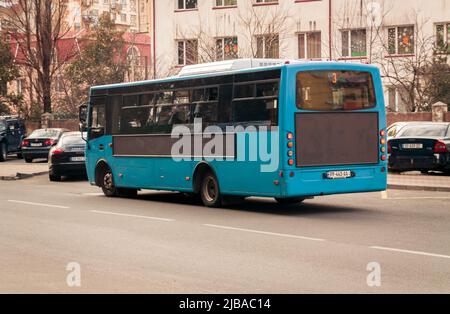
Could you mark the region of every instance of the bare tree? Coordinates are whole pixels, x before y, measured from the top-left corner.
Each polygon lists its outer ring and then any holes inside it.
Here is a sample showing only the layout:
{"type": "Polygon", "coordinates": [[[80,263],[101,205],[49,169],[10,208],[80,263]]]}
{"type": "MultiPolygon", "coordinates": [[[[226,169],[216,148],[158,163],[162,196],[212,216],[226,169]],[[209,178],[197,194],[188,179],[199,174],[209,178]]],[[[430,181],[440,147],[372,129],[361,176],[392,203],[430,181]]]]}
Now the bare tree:
{"type": "Polygon", "coordinates": [[[407,106],[407,110],[414,112],[431,110],[430,105],[427,101],[427,81],[430,76],[429,70],[434,68],[430,66],[433,62],[435,43],[433,35],[428,36],[424,31],[424,27],[427,23],[426,19],[420,20],[417,12],[413,12],[408,15],[414,17],[414,23],[409,26],[387,28],[386,36],[380,36],[380,40],[384,58],[377,63],[381,70],[382,74],[391,85],[397,89],[402,100],[407,106]]]}
{"type": "MultiPolygon", "coordinates": [[[[261,12],[267,8],[255,7],[250,2],[248,7],[239,7],[232,26],[234,33],[226,34],[214,32],[199,16],[199,20],[196,26],[183,31],[177,29],[176,37],[180,43],[179,51],[178,52],[184,62],[179,62],[163,74],[175,74],[181,65],[212,62],[230,58],[279,58],[287,48],[285,45],[285,40],[290,33],[288,21],[290,17],[287,10],[281,6],[261,12]],[[237,35],[238,31],[241,42],[238,46],[238,51],[223,52],[224,46],[230,46],[229,44],[237,35]],[[241,45],[243,41],[247,45],[241,45]]],[[[158,71],[158,77],[164,76],[158,71]]]]}
{"type": "Polygon", "coordinates": [[[52,113],[52,85],[53,79],[59,68],[64,65],[66,61],[70,59],[69,55],[64,56],[63,60],[58,60],[58,43],[69,30],[68,22],[66,24],[67,12],[66,0],[6,0],[12,8],[8,11],[9,21],[14,27],[15,31],[12,35],[13,40],[17,43],[20,51],[20,60],[27,68],[31,69],[33,79],[30,80],[36,94],[38,101],[42,103],[43,108],[43,112],[52,113]]]}

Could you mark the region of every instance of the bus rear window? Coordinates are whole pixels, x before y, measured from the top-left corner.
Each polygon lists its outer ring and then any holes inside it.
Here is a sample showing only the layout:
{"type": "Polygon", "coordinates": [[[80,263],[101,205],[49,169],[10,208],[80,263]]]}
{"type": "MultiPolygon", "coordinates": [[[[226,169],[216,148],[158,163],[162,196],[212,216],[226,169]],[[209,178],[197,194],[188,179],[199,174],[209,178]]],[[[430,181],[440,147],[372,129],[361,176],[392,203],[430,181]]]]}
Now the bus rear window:
{"type": "Polygon", "coordinates": [[[351,71],[315,71],[299,72],[297,75],[297,107],[304,110],[323,111],[332,111],[357,110],[371,108],[376,106],[374,86],[371,74],[367,72],[351,71]]]}

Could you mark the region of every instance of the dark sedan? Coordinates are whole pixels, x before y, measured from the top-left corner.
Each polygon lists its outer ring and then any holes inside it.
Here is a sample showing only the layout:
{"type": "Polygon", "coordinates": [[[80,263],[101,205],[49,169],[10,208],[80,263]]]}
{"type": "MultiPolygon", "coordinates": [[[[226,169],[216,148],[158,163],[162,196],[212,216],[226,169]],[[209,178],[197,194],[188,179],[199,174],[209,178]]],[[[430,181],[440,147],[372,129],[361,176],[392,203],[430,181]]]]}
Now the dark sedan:
{"type": "Polygon", "coordinates": [[[411,171],[420,171],[423,173],[430,171],[437,171],[450,172],[450,123],[425,123],[409,124],[403,127],[396,138],[389,140],[388,144],[389,160],[389,169],[394,172],[411,171]]]}
{"type": "Polygon", "coordinates": [[[68,130],[56,128],[49,128],[47,129],[40,129],[33,131],[30,135],[22,141],[22,154],[24,158],[27,163],[31,163],[34,159],[43,158],[47,159],[50,150],[52,146],[56,145],[62,134],[68,130]]]}
{"type": "Polygon", "coordinates": [[[82,139],[81,132],[67,132],[62,135],[57,145],[52,147],[49,153],[49,177],[50,181],[61,181],[62,176],[86,176],[85,157],[86,142],[82,139]]]}

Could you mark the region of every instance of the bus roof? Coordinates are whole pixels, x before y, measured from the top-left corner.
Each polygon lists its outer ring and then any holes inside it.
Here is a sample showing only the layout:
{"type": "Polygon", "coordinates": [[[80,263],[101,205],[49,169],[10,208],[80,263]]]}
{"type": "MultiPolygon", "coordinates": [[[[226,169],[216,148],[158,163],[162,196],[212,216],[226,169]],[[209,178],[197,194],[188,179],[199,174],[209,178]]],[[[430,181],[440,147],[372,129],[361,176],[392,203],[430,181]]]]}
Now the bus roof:
{"type": "Polygon", "coordinates": [[[311,61],[293,60],[271,59],[239,59],[227,61],[215,62],[189,66],[185,66],[178,75],[159,79],[146,80],[142,81],[94,86],[90,90],[99,90],[138,86],[154,83],[163,83],[187,80],[188,79],[198,79],[217,76],[273,70],[291,67],[300,67],[304,66],[311,67],[317,66],[323,68],[325,64],[331,68],[336,68],[340,67],[360,69],[377,69],[376,66],[358,63],[331,61],[311,61]]]}

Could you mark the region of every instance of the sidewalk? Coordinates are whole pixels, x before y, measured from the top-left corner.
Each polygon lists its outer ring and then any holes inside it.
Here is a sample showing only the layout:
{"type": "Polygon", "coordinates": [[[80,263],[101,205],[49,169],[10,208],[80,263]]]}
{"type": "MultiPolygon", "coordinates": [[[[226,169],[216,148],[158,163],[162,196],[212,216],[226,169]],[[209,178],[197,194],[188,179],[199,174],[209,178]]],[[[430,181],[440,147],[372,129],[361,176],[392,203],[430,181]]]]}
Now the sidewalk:
{"type": "Polygon", "coordinates": [[[39,175],[48,173],[48,164],[44,161],[38,160],[32,163],[27,163],[23,160],[19,160],[12,158],[8,158],[6,162],[0,163],[0,180],[15,180],[22,179],[36,175],[39,175]]]}
{"type": "Polygon", "coordinates": [[[437,173],[433,173],[426,175],[424,175],[419,172],[408,172],[400,174],[389,174],[388,179],[388,188],[391,189],[414,190],[431,191],[450,192],[450,176],[437,173]]]}

